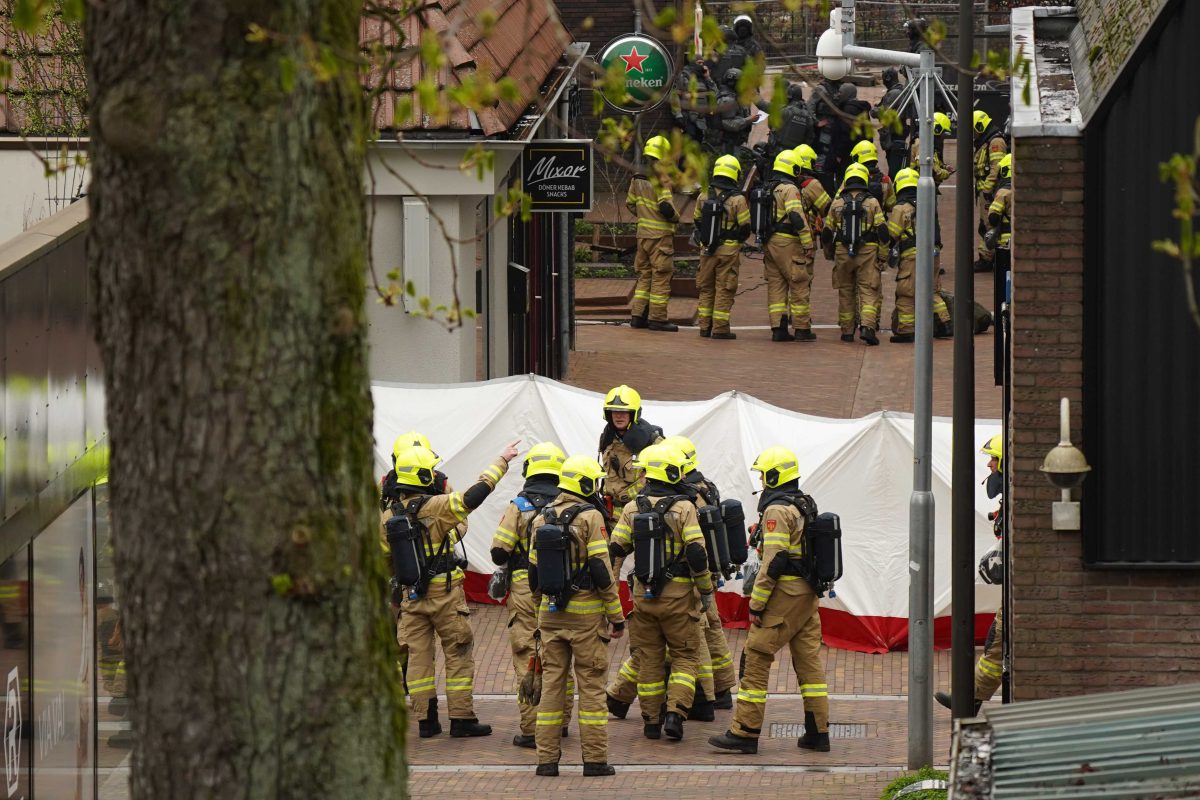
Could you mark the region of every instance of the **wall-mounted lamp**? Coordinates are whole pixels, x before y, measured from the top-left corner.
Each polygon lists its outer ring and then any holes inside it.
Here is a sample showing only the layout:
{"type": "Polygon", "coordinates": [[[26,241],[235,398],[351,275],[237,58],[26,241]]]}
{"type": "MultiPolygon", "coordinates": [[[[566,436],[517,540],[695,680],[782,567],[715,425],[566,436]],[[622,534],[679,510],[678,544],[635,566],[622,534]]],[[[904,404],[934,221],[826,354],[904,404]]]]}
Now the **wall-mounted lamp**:
{"type": "Polygon", "coordinates": [[[1071,489],[1080,485],[1091,469],[1084,454],[1070,442],[1070,401],[1063,397],[1060,406],[1060,442],[1046,456],[1040,470],[1044,472],[1051,483],[1062,490],[1062,499],[1052,504],[1052,526],[1054,530],[1080,530],[1080,503],[1071,500],[1071,489]]]}

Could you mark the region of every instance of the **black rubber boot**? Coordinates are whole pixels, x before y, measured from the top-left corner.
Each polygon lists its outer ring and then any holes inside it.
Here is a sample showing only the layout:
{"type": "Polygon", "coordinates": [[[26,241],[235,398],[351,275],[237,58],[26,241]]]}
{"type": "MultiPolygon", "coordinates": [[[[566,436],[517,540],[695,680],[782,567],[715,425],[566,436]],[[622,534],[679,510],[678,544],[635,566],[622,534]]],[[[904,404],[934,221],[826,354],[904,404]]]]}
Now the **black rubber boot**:
{"type": "Polygon", "coordinates": [[[559,777],[559,768],[557,762],[546,763],[538,764],[536,770],[536,775],[548,777],[559,777]]]}
{"type": "Polygon", "coordinates": [[[974,273],[993,272],[993,260],[978,259],[974,262],[973,269],[974,273]]]}
{"type": "Polygon", "coordinates": [[[583,767],[583,776],[588,777],[611,776],[615,774],[615,768],[604,762],[584,762],[583,767]]]}
{"type": "Polygon", "coordinates": [[[419,738],[430,738],[443,732],[438,716],[438,700],[435,698],[429,701],[427,715],[426,719],[419,720],[419,738]]]}
{"type": "Polygon", "coordinates": [[[676,712],[669,712],[664,716],[663,729],[663,733],[669,738],[677,741],[683,739],[683,719],[682,715],[676,712]]]}
{"type": "Polygon", "coordinates": [[[531,735],[518,734],[513,738],[512,743],[514,746],[526,748],[536,748],[535,736],[531,735]]]}
{"type": "Polygon", "coordinates": [[[806,734],[798,739],[797,744],[799,748],[810,750],[817,752],[830,752],[829,736],[828,733],[816,733],[811,735],[806,734]]]}
{"type": "Polygon", "coordinates": [[[631,316],[630,323],[631,328],[639,329],[643,329],[647,327],[647,317],[648,311],[640,315],[631,316]]]}
{"type": "Polygon", "coordinates": [[[781,325],[772,329],[772,341],[794,341],[795,337],[788,331],[787,327],[782,324],[781,325]]]}
{"type": "Polygon", "coordinates": [[[934,338],[939,339],[949,339],[953,338],[953,321],[943,322],[935,318],[934,325],[934,338]]]}
{"type": "Polygon", "coordinates": [[[606,701],[608,710],[611,715],[619,719],[625,719],[631,704],[623,702],[607,694],[606,701]]]}
{"type": "Polygon", "coordinates": [[[564,725],[561,730],[561,738],[567,738],[569,735],[568,727],[564,725]]]}
{"type": "Polygon", "coordinates": [[[712,737],[708,740],[709,744],[720,749],[734,751],[746,754],[756,754],[758,750],[758,740],[755,738],[738,736],[728,731],[721,735],[712,737]]]}
{"type": "Polygon", "coordinates": [[[665,322],[650,320],[647,324],[647,328],[652,331],[669,332],[678,332],[678,325],[670,322],[665,322]]]}
{"type": "Polygon", "coordinates": [[[736,334],[731,331],[712,332],[711,338],[715,340],[734,340],[737,338],[736,334]]]}
{"type": "Polygon", "coordinates": [[[794,337],[795,341],[814,341],[818,338],[812,331],[811,329],[803,329],[797,328],[795,330],[794,337]]]}
{"type": "MultiPolygon", "coordinates": [[[[934,698],[939,704],[948,709],[952,709],[952,696],[948,693],[939,691],[934,693],[934,698]]],[[[973,716],[978,716],[980,710],[983,702],[976,699],[973,704],[973,716]]]]}
{"type": "Polygon", "coordinates": [[[903,334],[893,334],[888,340],[893,343],[913,343],[915,339],[914,334],[908,333],[903,334]]]}
{"type": "Polygon", "coordinates": [[[729,710],[733,708],[733,698],[730,690],[727,689],[716,693],[713,703],[715,709],[729,710]]]}
{"type": "Polygon", "coordinates": [[[648,739],[657,740],[661,738],[662,724],[644,723],[643,735],[648,739]]]}
{"type": "Polygon", "coordinates": [[[713,701],[708,698],[698,689],[693,699],[693,704],[687,715],[688,720],[702,721],[714,721],[715,717],[713,701]]]}
{"type": "Polygon", "coordinates": [[[877,346],[879,341],[876,335],[875,329],[867,326],[861,326],[859,330],[860,338],[869,346],[877,346]]]}
{"type": "Polygon", "coordinates": [[[711,327],[700,327],[699,330],[699,335],[703,338],[708,338],[711,334],[711,327]]]}
{"type": "Polygon", "coordinates": [[[814,713],[805,711],[805,732],[797,741],[797,747],[820,752],[830,752],[828,733],[820,733],[816,722],[814,713]]]}
{"type": "Polygon", "coordinates": [[[470,719],[451,719],[450,737],[455,738],[478,737],[491,735],[492,729],[490,725],[480,724],[475,718],[470,719]]]}
{"type": "Polygon", "coordinates": [[[840,341],[850,343],[854,342],[854,334],[847,334],[843,333],[840,337],[840,341]]]}

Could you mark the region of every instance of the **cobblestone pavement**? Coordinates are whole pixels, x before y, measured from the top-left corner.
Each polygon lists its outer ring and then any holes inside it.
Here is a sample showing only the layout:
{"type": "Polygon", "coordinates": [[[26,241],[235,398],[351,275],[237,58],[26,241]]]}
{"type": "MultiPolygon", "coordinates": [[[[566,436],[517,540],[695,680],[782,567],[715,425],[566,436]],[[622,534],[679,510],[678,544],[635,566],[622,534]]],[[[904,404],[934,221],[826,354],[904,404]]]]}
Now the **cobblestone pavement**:
{"type": "MultiPolygon", "coordinates": [[[[577,724],[571,723],[569,737],[563,741],[562,776],[556,781],[534,776],[535,752],[510,745],[517,728],[517,713],[503,608],[473,604],[471,621],[475,634],[477,715],[495,729],[491,737],[453,741],[445,735],[426,740],[416,738],[416,722],[410,721],[408,751],[411,768],[409,787],[414,798],[543,797],[549,790],[566,791],[579,798],[674,798],[681,792],[785,791],[811,798],[878,798],[884,787],[904,771],[906,760],[907,698],[907,654],[873,655],[826,648],[822,651],[831,691],[831,721],[834,725],[833,750],[827,754],[814,754],[795,747],[795,726],[803,724],[803,708],[786,652],[772,669],[763,738],[757,756],[738,756],[708,747],[707,737],[725,730],[733,712],[719,710],[713,723],[688,722],[682,743],[643,739],[636,703],[625,720],[609,720],[610,760],[619,772],[613,778],[583,779],[579,772],[580,757],[577,724]]],[[[941,764],[948,760],[950,722],[948,713],[934,705],[934,754],[941,764]]],[[[949,685],[949,652],[935,653],[935,683],[942,689],[949,685]]],[[[625,638],[611,646],[609,672],[614,673],[627,652],[625,638]]],[[[740,654],[746,631],[727,630],[735,658],[740,654]]]]}

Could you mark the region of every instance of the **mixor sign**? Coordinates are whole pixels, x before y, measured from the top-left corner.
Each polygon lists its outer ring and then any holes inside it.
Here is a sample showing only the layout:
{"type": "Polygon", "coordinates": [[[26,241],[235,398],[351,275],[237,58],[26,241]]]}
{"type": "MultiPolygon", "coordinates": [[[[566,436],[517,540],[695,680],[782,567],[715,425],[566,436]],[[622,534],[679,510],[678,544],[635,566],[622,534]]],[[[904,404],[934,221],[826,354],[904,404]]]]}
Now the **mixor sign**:
{"type": "Polygon", "coordinates": [[[599,65],[607,76],[615,63],[624,76],[626,97],[623,102],[617,102],[605,95],[605,100],[621,111],[634,112],[647,110],[661,103],[671,88],[673,65],[668,51],[665,46],[651,37],[639,34],[629,34],[616,38],[602,50],[599,56],[599,65]]]}
{"type": "Polygon", "coordinates": [[[525,148],[522,160],[523,191],[531,197],[532,211],[583,212],[590,211],[592,203],[592,142],[588,140],[546,140],[530,142],[525,148]]]}

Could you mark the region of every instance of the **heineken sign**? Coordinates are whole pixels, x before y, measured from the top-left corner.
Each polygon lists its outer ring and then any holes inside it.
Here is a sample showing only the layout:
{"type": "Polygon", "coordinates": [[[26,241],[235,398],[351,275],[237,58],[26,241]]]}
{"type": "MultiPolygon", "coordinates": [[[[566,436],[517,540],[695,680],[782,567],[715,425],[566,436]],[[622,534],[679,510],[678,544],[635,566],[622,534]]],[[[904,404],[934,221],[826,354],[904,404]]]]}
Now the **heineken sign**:
{"type": "Polygon", "coordinates": [[[524,191],[531,197],[531,211],[580,212],[591,211],[592,202],[592,140],[540,140],[526,144],[522,160],[522,174],[524,191]]]}
{"type": "Polygon", "coordinates": [[[605,93],[605,100],[620,111],[635,112],[647,110],[659,104],[665,98],[671,87],[673,68],[670,56],[665,46],[651,37],[639,34],[629,34],[618,38],[604,48],[599,57],[599,65],[607,76],[615,69],[624,76],[624,86],[627,96],[623,101],[616,101],[605,93]]]}

